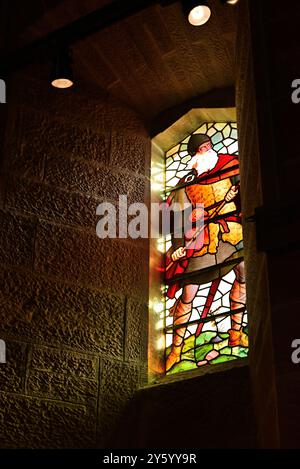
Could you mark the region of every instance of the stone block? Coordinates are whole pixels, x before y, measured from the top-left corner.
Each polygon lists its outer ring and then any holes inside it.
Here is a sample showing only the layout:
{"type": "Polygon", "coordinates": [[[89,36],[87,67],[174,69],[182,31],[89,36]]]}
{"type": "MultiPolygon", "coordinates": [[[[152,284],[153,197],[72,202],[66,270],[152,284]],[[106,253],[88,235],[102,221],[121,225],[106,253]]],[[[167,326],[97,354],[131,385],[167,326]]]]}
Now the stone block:
{"type": "Polygon", "coordinates": [[[76,225],[85,228],[89,228],[95,232],[98,219],[96,213],[96,209],[101,200],[91,196],[68,192],[62,189],[53,188],[46,185],[17,178],[11,178],[8,186],[6,200],[6,208],[13,212],[23,213],[25,215],[34,216],[40,219],[62,223],[66,225],[76,225]]]}
{"type": "Polygon", "coordinates": [[[86,160],[90,160],[107,164],[109,160],[110,132],[101,132],[101,130],[96,131],[88,127],[84,128],[79,126],[62,124],[59,120],[49,127],[48,149],[50,147],[47,154],[64,155],[70,155],[74,157],[86,160]]]}
{"type": "Polygon", "coordinates": [[[150,152],[150,139],[146,139],[138,135],[125,135],[119,132],[113,131],[111,138],[111,164],[120,169],[127,169],[131,171],[143,174],[145,173],[145,162],[146,158],[150,152]]]}
{"type": "Polygon", "coordinates": [[[93,128],[71,124],[66,120],[52,118],[51,114],[48,115],[40,112],[36,113],[30,109],[23,111],[22,134],[25,144],[26,152],[32,154],[36,153],[45,156],[50,154],[55,155],[69,155],[87,160],[93,160],[107,164],[109,157],[110,133],[99,130],[96,132],[93,128]]]}
{"type": "Polygon", "coordinates": [[[45,129],[47,128],[45,115],[33,111],[29,112],[18,109],[10,128],[10,132],[6,134],[5,147],[5,167],[8,171],[39,181],[43,180],[45,157],[47,150],[45,134],[45,129]]]}
{"type": "Polygon", "coordinates": [[[135,177],[126,171],[120,172],[113,171],[109,168],[98,165],[91,165],[85,162],[56,156],[47,158],[47,164],[45,176],[45,182],[56,187],[60,187],[70,191],[83,193],[115,201],[119,201],[119,195],[128,195],[129,202],[144,202],[145,179],[141,177],[135,177]]]}
{"type": "Polygon", "coordinates": [[[100,392],[101,394],[99,413],[98,441],[101,444],[105,443],[109,438],[114,429],[118,424],[126,408],[138,387],[139,385],[139,374],[138,367],[134,365],[130,365],[120,362],[112,362],[104,359],[101,364],[100,392]]]}
{"type": "Polygon", "coordinates": [[[66,351],[55,348],[37,346],[33,346],[33,349],[31,353],[30,366],[31,370],[44,371],[50,373],[58,373],[62,375],[66,375],[73,376],[80,379],[89,379],[97,381],[99,372],[98,367],[98,356],[66,351]]]}
{"type": "Polygon", "coordinates": [[[7,265],[20,266],[27,268],[32,268],[33,260],[34,243],[35,235],[35,222],[26,218],[10,215],[0,210],[0,262],[7,265]]]}
{"type": "Polygon", "coordinates": [[[112,262],[113,266],[113,281],[119,291],[127,294],[136,296],[142,299],[148,299],[148,274],[149,264],[148,249],[139,248],[130,243],[124,242],[120,240],[115,240],[113,244],[114,245],[113,260],[112,262]]]}
{"type": "Polygon", "coordinates": [[[141,303],[138,301],[128,298],[126,306],[126,326],[125,349],[125,356],[126,360],[139,361],[146,364],[147,360],[148,342],[147,343],[148,335],[148,307],[146,303],[141,303]]]}
{"type": "Polygon", "coordinates": [[[56,373],[49,373],[42,371],[34,370],[29,375],[27,382],[27,393],[33,396],[65,401],[66,402],[82,403],[88,405],[96,402],[97,398],[98,382],[86,379],[80,379],[64,375],[60,375],[56,373]]]}
{"type": "MultiPolygon", "coordinates": [[[[24,391],[26,369],[27,355],[27,348],[26,344],[12,341],[5,339],[6,347],[6,363],[0,364],[0,385],[1,391],[5,391],[15,393],[24,391]]],[[[1,333],[0,338],[2,338],[1,333]]]]}
{"type": "Polygon", "coordinates": [[[48,347],[40,347],[34,346],[31,358],[26,388],[27,393],[31,395],[70,402],[83,403],[94,407],[97,400],[98,392],[98,361],[97,357],[91,357],[87,355],[83,355],[73,352],[68,352],[57,349],[52,349],[48,347]]]}
{"type": "Polygon", "coordinates": [[[148,249],[141,248],[126,241],[106,239],[100,239],[95,235],[48,224],[42,222],[38,228],[36,241],[35,262],[36,271],[65,278],[75,283],[94,286],[99,289],[106,288],[114,292],[129,292],[134,295],[148,296],[148,249]]]}
{"type": "MultiPolygon", "coordinates": [[[[79,352],[90,352],[103,353],[110,357],[123,357],[125,300],[121,297],[98,292],[76,286],[67,286],[62,281],[58,283],[13,272],[2,270],[0,274],[0,337],[8,336],[40,344],[48,344],[54,347],[63,347],[79,352]]],[[[63,374],[65,365],[61,364],[57,371],[63,374]]],[[[89,372],[94,373],[90,365],[86,365],[89,372]]],[[[52,365],[49,357],[48,371],[52,365]]],[[[34,353],[33,357],[36,363],[37,358],[34,353]]]]}
{"type": "Polygon", "coordinates": [[[112,262],[113,258],[112,245],[111,240],[104,240],[100,239],[94,234],[85,233],[81,231],[65,227],[52,225],[47,223],[40,223],[37,232],[35,256],[35,269],[39,272],[53,275],[65,278],[75,283],[87,284],[95,286],[98,288],[111,288],[113,269],[112,262]]]}
{"type": "Polygon", "coordinates": [[[95,413],[86,407],[82,405],[50,401],[45,399],[29,397],[0,392],[0,419],[3,423],[0,428],[0,439],[2,448],[75,448],[90,448],[94,446],[95,442],[95,413]]]}

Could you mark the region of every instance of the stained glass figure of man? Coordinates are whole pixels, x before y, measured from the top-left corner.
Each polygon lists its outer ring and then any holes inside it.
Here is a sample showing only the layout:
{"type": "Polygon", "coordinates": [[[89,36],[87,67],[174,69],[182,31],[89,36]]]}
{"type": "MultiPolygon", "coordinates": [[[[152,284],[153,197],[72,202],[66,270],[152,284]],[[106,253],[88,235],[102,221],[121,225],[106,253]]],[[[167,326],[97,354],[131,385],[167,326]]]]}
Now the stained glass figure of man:
{"type": "MultiPolygon", "coordinates": [[[[212,282],[204,309],[209,310],[212,301],[221,277],[227,274],[230,270],[234,269],[235,277],[230,293],[230,310],[240,310],[231,315],[231,327],[228,332],[229,336],[228,343],[230,347],[239,346],[248,347],[248,338],[242,326],[246,295],[243,255],[242,231],[239,202],[239,170],[237,156],[228,154],[219,154],[213,150],[210,138],[204,134],[193,134],[190,138],[188,144],[188,151],[191,156],[189,171],[185,177],[181,179],[168,198],[168,203],[171,208],[173,203],[179,204],[190,203],[194,208],[198,204],[204,204],[204,231],[201,245],[195,241],[191,250],[191,240],[185,235],[180,239],[172,237],[172,246],[167,253],[166,260],[166,279],[171,280],[167,293],[168,298],[174,298],[177,291],[182,288],[182,293],[168,313],[173,319],[173,333],[171,349],[166,361],[166,371],[170,370],[175,364],[181,361],[181,355],[188,322],[191,316],[193,303],[201,284],[212,282]]],[[[218,355],[218,351],[212,350],[202,361],[197,363],[199,366],[207,363],[218,355]]],[[[197,219],[197,209],[192,212],[193,220],[197,219]]],[[[196,335],[200,333],[203,324],[199,324],[196,335]]]]}

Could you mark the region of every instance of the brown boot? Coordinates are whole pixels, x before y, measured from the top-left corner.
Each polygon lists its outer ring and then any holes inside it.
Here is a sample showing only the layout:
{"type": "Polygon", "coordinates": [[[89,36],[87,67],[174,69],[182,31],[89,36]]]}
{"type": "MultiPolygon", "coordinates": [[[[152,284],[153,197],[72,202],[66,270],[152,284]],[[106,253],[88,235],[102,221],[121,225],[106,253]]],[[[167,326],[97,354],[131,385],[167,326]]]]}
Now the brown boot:
{"type": "Polygon", "coordinates": [[[175,302],[173,306],[170,308],[169,309],[169,315],[170,317],[174,316],[175,313],[179,302],[180,300],[180,298],[178,298],[175,302]]]}
{"type": "MultiPolygon", "coordinates": [[[[183,346],[185,333],[186,331],[186,326],[183,326],[174,330],[173,335],[173,342],[171,347],[171,351],[166,360],[166,371],[168,371],[172,368],[174,364],[179,363],[181,359],[181,354],[183,346]]],[[[191,314],[192,307],[192,303],[183,303],[179,298],[175,304],[170,310],[170,314],[174,317],[173,325],[176,326],[188,322],[190,318],[191,314]]]]}
{"type": "Polygon", "coordinates": [[[249,347],[249,344],[248,335],[243,332],[243,329],[241,329],[241,335],[240,342],[240,346],[245,347],[249,347]]]}
{"type": "Polygon", "coordinates": [[[244,333],[242,329],[239,330],[231,329],[228,331],[229,335],[229,346],[233,347],[237,346],[248,347],[249,345],[248,340],[248,336],[244,333]]]}
{"type": "Polygon", "coordinates": [[[183,345],[183,342],[182,344],[176,347],[176,346],[172,344],[171,350],[166,360],[166,371],[169,371],[175,364],[180,362],[181,358],[181,353],[183,345]]]}

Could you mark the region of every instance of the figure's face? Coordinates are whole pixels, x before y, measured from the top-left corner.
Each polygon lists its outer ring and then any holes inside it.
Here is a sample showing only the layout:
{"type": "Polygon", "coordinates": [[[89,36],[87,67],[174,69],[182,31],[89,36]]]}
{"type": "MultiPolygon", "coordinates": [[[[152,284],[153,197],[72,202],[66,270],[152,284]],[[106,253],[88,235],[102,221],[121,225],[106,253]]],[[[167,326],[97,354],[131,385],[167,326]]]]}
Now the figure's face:
{"type": "Polygon", "coordinates": [[[206,142],[200,145],[197,150],[197,154],[203,154],[210,150],[212,147],[212,145],[210,141],[206,142]]]}
{"type": "Polygon", "coordinates": [[[218,153],[214,150],[210,141],[207,141],[199,145],[197,152],[190,160],[189,166],[197,170],[198,175],[203,173],[214,168],[218,160],[218,153]]]}

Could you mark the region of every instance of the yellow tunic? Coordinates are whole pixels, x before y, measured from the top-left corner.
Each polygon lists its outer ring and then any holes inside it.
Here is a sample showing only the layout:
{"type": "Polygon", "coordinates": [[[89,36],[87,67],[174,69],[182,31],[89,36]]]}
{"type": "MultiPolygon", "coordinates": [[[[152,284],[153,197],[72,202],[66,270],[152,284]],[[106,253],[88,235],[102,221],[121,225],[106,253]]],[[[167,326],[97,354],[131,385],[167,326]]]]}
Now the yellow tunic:
{"type": "MultiPolygon", "coordinates": [[[[210,184],[197,184],[188,186],[184,189],[190,202],[194,207],[197,204],[203,204],[205,209],[215,203],[223,201],[232,184],[229,178],[210,184]]],[[[209,243],[203,246],[201,250],[194,253],[193,257],[203,256],[205,253],[215,254],[217,251],[219,243],[219,235],[224,242],[228,242],[235,247],[242,239],[242,227],[240,223],[232,221],[227,222],[229,230],[227,234],[220,223],[214,222],[208,224],[209,243]]],[[[235,211],[236,209],[234,202],[228,202],[218,213],[218,215],[224,214],[235,211]]],[[[216,210],[213,208],[207,211],[209,216],[216,210]]]]}

